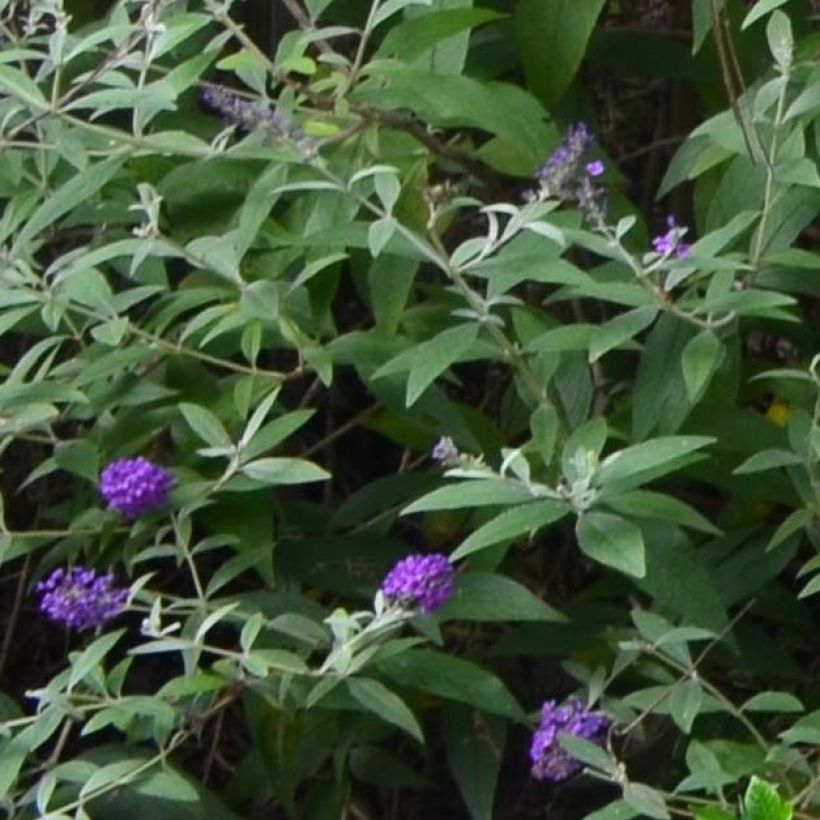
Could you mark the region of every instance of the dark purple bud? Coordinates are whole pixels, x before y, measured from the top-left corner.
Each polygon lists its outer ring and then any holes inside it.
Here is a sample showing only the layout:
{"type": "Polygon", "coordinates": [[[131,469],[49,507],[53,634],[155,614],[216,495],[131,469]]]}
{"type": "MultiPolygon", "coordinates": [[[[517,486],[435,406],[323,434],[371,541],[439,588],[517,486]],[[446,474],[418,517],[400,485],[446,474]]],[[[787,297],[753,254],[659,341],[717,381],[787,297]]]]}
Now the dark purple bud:
{"type": "Polygon", "coordinates": [[[135,519],[141,515],[165,504],[170,490],[174,483],[174,479],[170,472],[142,457],[130,459],[120,459],[109,464],[100,475],[100,491],[108,503],[109,507],[117,510],[130,519],[135,519]]]}
{"type": "Polygon", "coordinates": [[[598,743],[602,742],[611,723],[610,719],[602,713],[590,711],[576,698],[570,698],[564,706],[557,706],[555,700],[547,700],[542,707],[540,723],[533,735],[530,749],[531,773],[536,779],[560,782],[582,770],[582,764],[561,747],[559,740],[560,734],[568,734],[598,743]]]}
{"type": "Polygon", "coordinates": [[[429,613],[441,608],[452,596],[454,591],[454,568],[444,554],[415,554],[399,561],[385,578],[381,587],[382,592],[389,602],[397,604],[403,608],[429,613]]]}
{"type": "Polygon", "coordinates": [[[115,587],[113,574],[99,575],[92,569],[76,566],[66,571],[61,568],[54,570],[47,579],[37,584],[35,588],[41,595],[40,610],[52,620],[79,631],[83,631],[96,628],[119,615],[126,604],[129,592],[127,588],[115,587]]]}

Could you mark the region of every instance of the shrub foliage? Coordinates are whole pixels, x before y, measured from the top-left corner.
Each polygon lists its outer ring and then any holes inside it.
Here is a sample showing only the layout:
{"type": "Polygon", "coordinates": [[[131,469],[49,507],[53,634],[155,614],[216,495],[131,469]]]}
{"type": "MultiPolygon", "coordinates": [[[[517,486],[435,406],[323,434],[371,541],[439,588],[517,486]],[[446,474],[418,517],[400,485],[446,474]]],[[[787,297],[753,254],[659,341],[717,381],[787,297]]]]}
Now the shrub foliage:
{"type": "Polygon", "coordinates": [[[820,699],[816,629],[820,583],[820,257],[815,251],[820,200],[816,4],[801,0],[659,2],[408,0],[281,0],[287,31],[266,31],[255,7],[217,0],[119,0],[107,10],[52,0],[0,2],[0,276],[3,623],[0,651],[0,804],[9,818],[363,818],[692,817],[698,820],[808,818],[820,813],[820,699]]]}

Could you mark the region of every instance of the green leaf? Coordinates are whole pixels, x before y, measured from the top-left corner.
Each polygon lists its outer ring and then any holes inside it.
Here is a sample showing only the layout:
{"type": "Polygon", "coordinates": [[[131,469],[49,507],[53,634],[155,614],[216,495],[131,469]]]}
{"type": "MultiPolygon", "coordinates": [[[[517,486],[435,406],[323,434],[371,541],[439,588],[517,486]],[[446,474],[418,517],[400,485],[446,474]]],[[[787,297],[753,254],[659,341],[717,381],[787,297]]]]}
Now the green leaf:
{"type": "Polygon", "coordinates": [[[395,334],[412,289],[413,284],[419,265],[417,260],[405,258],[392,254],[382,253],[378,258],[373,260],[367,274],[371,305],[377,329],[388,336],[395,334]]]}
{"type": "Polygon", "coordinates": [[[506,510],[479,528],[460,544],[450,558],[455,560],[504,540],[510,539],[541,528],[562,518],[569,512],[569,506],[562,502],[545,499],[532,502],[506,510]]]}
{"type": "Polygon", "coordinates": [[[532,433],[532,444],[540,455],[545,466],[549,466],[552,462],[559,431],[560,423],[556,409],[551,405],[541,404],[533,413],[530,419],[530,426],[532,433]]]}
{"type": "Polygon", "coordinates": [[[715,438],[700,436],[667,436],[649,440],[613,453],[603,460],[596,475],[597,482],[606,490],[608,485],[615,486],[619,489],[630,489],[646,480],[646,474],[652,471],[652,478],[675,469],[679,459],[715,442],[715,438]]]}
{"type": "Polygon", "coordinates": [[[640,530],[633,524],[620,516],[591,510],[579,518],[576,527],[576,534],[581,550],[593,560],[639,578],[644,576],[646,572],[644,541],[640,530]]]}
{"type": "Polygon", "coordinates": [[[623,798],[630,806],[645,816],[659,820],[669,820],[670,816],[663,797],[659,792],[644,784],[632,782],[626,782],[623,786],[623,798]]]}
{"type": "Polygon", "coordinates": [[[396,230],[398,223],[394,217],[389,215],[371,222],[368,231],[368,246],[371,256],[377,258],[393,236],[396,230]]]}
{"type": "Polygon", "coordinates": [[[696,54],[700,49],[705,39],[712,27],[713,20],[712,16],[713,6],[715,13],[719,13],[723,7],[725,0],[692,0],[692,27],[693,31],[692,54],[696,54]]]}
{"type": "Polygon", "coordinates": [[[789,0],[759,0],[750,10],[742,22],[741,29],[745,29],[761,18],[780,6],[785,4],[789,0]]]}
{"type": "Polygon", "coordinates": [[[613,801],[603,808],[591,813],[587,814],[585,820],[630,820],[640,815],[622,799],[613,801]]]}
{"type": "Polygon", "coordinates": [[[572,459],[578,451],[584,451],[598,457],[604,448],[608,435],[608,427],[605,417],[600,416],[586,421],[574,430],[564,446],[562,454],[562,470],[565,477],[573,477],[572,459]]]}
{"type": "Polygon", "coordinates": [[[219,447],[228,448],[232,446],[230,437],[220,421],[211,411],[201,406],[189,403],[180,403],[179,408],[189,426],[200,438],[212,447],[219,447]]]}
{"type": "Polygon", "coordinates": [[[450,655],[424,649],[414,649],[380,662],[379,666],[383,673],[400,685],[413,687],[433,695],[473,706],[483,711],[522,722],[527,718],[515,699],[500,680],[492,673],[472,663],[450,655]]]}
{"type": "Polygon", "coordinates": [[[755,454],[745,461],[732,472],[735,474],[749,474],[803,463],[803,459],[795,453],[790,451],[775,449],[768,449],[755,454]]]}
{"type": "Polygon", "coordinates": [[[356,779],[380,788],[421,790],[431,788],[431,782],[415,771],[398,757],[381,747],[362,745],[358,745],[350,752],[349,761],[351,773],[356,779]]]}
{"type": "Polygon", "coordinates": [[[496,479],[480,479],[452,483],[434,490],[418,499],[401,511],[401,515],[437,510],[444,510],[491,506],[499,506],[523,503],[533,500],[532,493],[521,483],[496,479]]]}
{"type": "Polygon", "coordinates": [[[244,199],[238,215],[238,224],[234,240],[237,252],[241,256],[248,250],[279,197],[279,193],[277,189],[287,181],[288,166],[281,162],[273,162],[260,176],[258,180],[253,184],[244,199]]]}
{"type": "Polygon", "coordinates": [[[444,39],[492,20],[498,19],[504,15],[487,9],[459,8],[432,11],[417,17],[407,19],[392,28],[385,37],[376,52],[376,56],[391,56],[406,61],[412,60],[431,48],[444,39]]]}
{"type": "Polygon", "coordinates": [[[114,783],[126,784],[142,770],[142,759],[136,758],[117,761],[103,766],[87,779],[80,790],[80,798],[91,798],[98,791],[114,783]]]}
{"type": "Polygon", "coordinates": [[[798,594],[798,599],[809,597],[820,592],[820,573],[811,579],[801,590],[798,594]]]}
{"type": "Polygon", "coordinates": [[[813,521],[815,516],[812,510],[806,508],[802,508],[792,512],[778,527],[768,544],[767,551],[772,549],[785,541],[790,537],[801,529],[805,528],[813,521]]]}
{"type": "Polygon", "coordinates": [[[693,403],[698,400],[705,390],[720,362],[722,351],[722,346],[716,335],[711,330],[706,329],[687,343],[682,356],[682,364],[684,380],[689,398],[693,403]]]}
{"type": "Polygon", "coordinates": [[[781,71],[787,70],[791,64],[794,43],[790,19],[784,12],[777,10],[771,16],[767,24],[766,33],[770,50],[781,71]]]}
{"type": "Polygon", "coordinates": [[[30,242],[42,231],[68,212],[91,199],[117,172],[125,161],[123,157],[113,157],[90,166],[85,170],[71,176],[69,180],[45,199],[18,234],[10,252],[12,257],[19,256],[30,242]]]}
{"type": "Polygon", "coordinates": [[[706,806],[694,805],[689,807],[694,820],[736,820],[736,815],[718,806],[706,806]]]}
{"type": "Polygon", "coordinates": [[[601,746],[582,737],[566,733],[560,733],[558,737],[559,743],[570,755],[586,765],[610,775],[616,775],[618,771],[618,764],[601,746]]]}
{"type": "Polygon", "coordinates": [[[629,492],[606,498],[604,503],[615,512],[630,517],[652,519],[682,526],[708,533],[719,534],[720,530],[692,507],[676,498],[647,490],[634,490],[629,492]]]}
{"type": "Polygon", "coordinates": [[[445,607],[438,612],[438,617],[443,620],[494,621],[562,621],[566,620],[560,613],[550,607],[521,584],[509,578],[492,573],[467,571],[459,573],[456,582],[455,593],[445,607]]]}
{"type": "Polygon", "coordinates": [[[72,688],[84,678],[93,668],[97,666],[124,634],[126,630],[118,630],[111,633],[104,634],[80,653],[71,653],[71,673],[69,679],[68,687],[72,688]]]}
{"type": "Polygon", "coordinates": [[[315,414],[314,410],[304,409],[288,413],[267,423],[246,443],[242,449],[243,461],[271,450],[306,423],[315,414]]]}
{"type": "Polygon", "coordinates": [[[604,4],[604,0],[520,0],[515,7],[514,23],[516,43],[528,84],[547,106],[551,107],[562,95],[569,85],[581,64],[589,38],[604,4]]]}
{"type": "Polygon", "coordinates": [[[372,28],[374,28],[408,6],[420,4],[423,5],[429,5],[432,0],[386,0],[381,3],[373,17],[372,28]]]}
{"type": "Polygon", "coordinates": [[[660,311],[654,306],[641,306],[620,315],[602,325],[592,333],[589,351],[589,362],[595,362],[606,353],[632,338],[652,324],[660,311]]]}
{"type": "Polygon", "coordinates": [[[743,820],[791,820],[793,813],[793,808],[780,797],[774,786],[756,776],[752,776],[743,800],[744,809],[743,820]]]}
{"type": "Polygon", "coordinates": [[[741,711],[764,712],[803,712],[805,708],[798,698],[792,694],[784,692],[767,691],[761,692],[747,700],[741,707],[741,711]]]}
{"type": "Polygon", "coordinates": [[[129,327],[129,320],[124,317],[119,317],[94,326],[91,330],[91,336],[101,343],[111,347],[115,347],[119,346],[129,327]]]}
{"type": "Polygon", "coordinates": [[[693,548],[687,537],[672,522],[648,521],[642,523],[642,531],[645,536],[647,573],[638,585],[656,600],[663,609],[680,617],[683,623],[695,625],[718,633],[728,624],[721,590],[711,568],[702,557],[702,550],[693,548]],[[681,578],[687,578],[687,584],[681,584],[681,578]]]}
{"type": "Polygon", "coordinates": [[[688,400],[681,367],[676,366],[687,344],[695,333],[693,329],[676,317],[665,314],[657,322],[646,339],[638,370],[632,402],[633,426],[633,440],[645,440],[657,427],[664,433],[676,432],[693,407],[688,400]]]}
{"type": "Polygon", "coordinates": [[[243,281],[239,269],[240,255],[235,246],[233,234],[229,233],[219,236],[200,236],[188,243],[186,250],[203,269],[212,271],[229,282],[241,285],[243,281]]]}
{"type": "Polygon", "coordinates": [[[690,679],[675,688],[670,697],[670,713],[674,721],[685,734],[690,734],[694,719],[698,716],[703,700],[703,689],[698,681],[690,679]]]}
{"type": "Polygon", "coordinates": [[[554,132],[546,125],[544,109],[537,100],[523,90],[507,83],[479,81],[465,76],[447,75],[424,71],[385,61],[377,66],[371,64],[371,76],[357,87],[351,95],[351,101],[372,105],[380,109],[409,109],[417,114],[430,125],[449,128],[463,126],[477,128],[496,135],[518,154],[521,161],[532,171],[542,162],[545,147],[554,137],[554,132]]]}
{"type": "Polygon", "coordinates": [[[471,347],[478,335],[478,324],[470,323],[449,328],[416,349],[414,359],[408,377],[406,397],[406,405],[410,408],[432,382],[453,364],[471,347]]]}
{"type": "Polygon", "coordinates": [[[443,714],[443,730],[448,764],[470,815],[473,820],[492,820],[494,799],[500,766],[506,739],[506,723],[500,719],[478,713],[454,704],[446,704],[443,714]]]}
{"type": "Polygon", "coordinates": [[[800,718],[791,728],[786,731],[781,733],[780,736],[784,743],[791,745],[801,743],[808,743],[816,746],[820,744],[820,709],[800,718]]]}
{"type": "Polygon", "coordinates": [[[657,197],[662,197],[683,181],[695,179],[716,165],[732,157],[734,152],[714,142],[705,135],[688,138],[676,152],[667,168],[658,190],[657,197]]]}
{"type": "Polygon", "coordinates": [[[397,726],[407,732],[421,743],[425,742],[422,731],[412,712],[400,697],[376,680],[366,678],[357,677],[348,679],[344,682],[353,698],[367,710],[372,712],[387,722],[397,726]]]}
{"type": "Polygon", "coordinates": [[[304,459],[280,457],[268,457],[247,463],[241,467],[241,472],[252,479],[274,485],[297,484],[326,480],[331,477],[329,473],[317,465],[304,459]]]}
{"type": "Polygon", "coordinates": [[[8,65],[0,65],[0,87],[7,91],[10,95],[24,102],[35,110],[47,108],[48,104],[42,92],[35,82],[25,73],[8,65]]]}
{"type": "Polygon", "coordinates": [[[160,770],[151,772],[137,780],[133,785],[134,791],[141,795],[160,798],[164,801],[172,802],[194,802],[200,799],[200,795],[195,786],[184,777],[171,770],[160,770]]]}

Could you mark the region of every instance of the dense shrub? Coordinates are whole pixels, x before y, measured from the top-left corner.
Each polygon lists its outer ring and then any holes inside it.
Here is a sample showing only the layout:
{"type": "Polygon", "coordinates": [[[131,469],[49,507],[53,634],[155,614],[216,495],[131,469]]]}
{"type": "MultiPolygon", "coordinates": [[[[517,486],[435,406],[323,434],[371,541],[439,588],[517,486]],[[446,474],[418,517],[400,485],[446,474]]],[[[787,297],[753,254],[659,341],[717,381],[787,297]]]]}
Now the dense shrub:
{"type": "Polygon", "coordinates": [[[0,3],[0,276],[3,612],[0,789],[8,818],[476,818],[806,818],[820,815],[820,697],[816,630],[820,584],[820,259],[817,240],[820,83],[814,3],[791,0],[665,2],[377,0],[284,0],[275,18],[293,30],[265,30],[257,7],[218,2],[120,1],[108,10],[36,0],[0,3]]]}

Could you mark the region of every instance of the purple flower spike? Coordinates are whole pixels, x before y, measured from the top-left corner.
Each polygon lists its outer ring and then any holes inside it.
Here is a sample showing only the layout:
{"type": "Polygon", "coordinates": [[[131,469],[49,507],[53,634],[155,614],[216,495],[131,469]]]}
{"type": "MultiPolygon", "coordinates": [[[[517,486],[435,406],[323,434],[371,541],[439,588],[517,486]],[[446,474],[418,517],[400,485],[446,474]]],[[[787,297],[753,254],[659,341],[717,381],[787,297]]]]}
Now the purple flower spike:
{"type": "Polygon", "coordinates": [[[568,734],[599,743],[603,740],[611,721],[603,713],[590,711],[576,698],[570,698],[564,706],[557,706],[555,700],[548,700],[543,704],[540,723],[533,736],[530,750],[531,772],[536,779],[560,782],[579,772],[583,767],[581,763],[560,746],[559,739],[560,734],[568,734]]]}
{"type": "Polygon", "coordinates": [[[569,127],[564,139],[547,160],[536,172],[536,178],[544,189],[552,196],[567,194],[567,183],[577,176],[581,161],[584,154],[593,143],[593,137],[585,123],[579,123],[569,127]]]}
{"type": "Polygon", "coordinates": [[[67,571],[61,568],[55,569],[47,579],[38,583],[35,588],[41,595],[40,610],[52,620],[79,631],[97,628],[120,614],[128,599],[129,589],[115,587],[113,574],[99,575],[92,569],[76,566],[67,571]]]}
{"type": "Polygon", "coordinates": [[[604,173],[605,169],[604,163],[601,160],[591,162],[586,165],[586,170],[588,174],[592,177],[596,177],[600,176],[604,173]]]}
{"type": "Polygon", "coordinates": [[[201,100],[205,106],[220,114],[226,124],[235,126],[242,132],[248,133],[259,130],[269,142],[278,139],[289,139],[305,148],[311,147],[312,141],[301,129],[279,112],[271,109],[266,103],[244,99],[224,86],[211,84],[206,86],[201,95],[201,100]]]}
{"type": "Polygon", "coordinates": [[[417,609],[422,613],[430,613],[440,608],[452,597],[454,590],[454,568],[444,554],[415,554],[399,561],[388,574],[382,583],[381,590],[386,598],[392,603],[397,603],[402,607],[408,609],[417,609]]]}
{"type": "Polygon", "coordinates": [[[100,490],[110,508],[114,508],[130,519],[135,519],[141,515],[165,504],[170,489],[174,483],[174,478],[168,471],[142,457],[131,459],[120,459],[109,464],[100,476],[100,490]]]}

